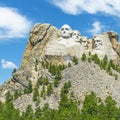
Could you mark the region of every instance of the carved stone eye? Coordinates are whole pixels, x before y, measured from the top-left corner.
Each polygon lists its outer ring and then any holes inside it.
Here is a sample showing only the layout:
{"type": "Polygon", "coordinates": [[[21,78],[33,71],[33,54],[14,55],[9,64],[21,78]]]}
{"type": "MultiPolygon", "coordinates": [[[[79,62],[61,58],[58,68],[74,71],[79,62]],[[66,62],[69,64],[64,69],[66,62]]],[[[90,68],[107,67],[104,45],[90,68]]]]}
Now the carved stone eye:
{"type": "Polygon", "coordinates": [[[75,32],[73,35],[77,35],[75,32]]]}
{"type": "Polygon", "coordinates": [[[68,31],[70,29],[66,28],[64,29],[68,31]]]}
{"type": "Polygon", "coordinates": [[[60,30],[63,31],[65,29],[63,28],[60,30]]]}

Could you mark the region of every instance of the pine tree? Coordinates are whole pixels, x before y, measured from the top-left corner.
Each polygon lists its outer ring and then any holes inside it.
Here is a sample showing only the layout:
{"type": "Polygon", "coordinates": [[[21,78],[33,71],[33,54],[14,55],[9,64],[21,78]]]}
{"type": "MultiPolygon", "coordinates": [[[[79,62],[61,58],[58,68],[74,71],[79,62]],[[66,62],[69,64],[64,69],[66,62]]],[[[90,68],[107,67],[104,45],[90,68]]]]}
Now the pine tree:
{"type": "Polygon", "coordinates": [[[54,87],[58,87],[59,81],[60,80],[55,79],[54,82],[54,87]]]}
{"type": "Polygon", "coordinates": [[[48,77],[44,78],[44,85],[48,85],[49,83],[48,77]]]}
{"type": "Polygon", "coordinates": [[[37,71],[38,59],[36,59],[35,64],[35,71],[37,71]]]}
{"type": "Polygon", "coordinates": [[[50,96],[52,94],[53,90],[52,84],[48,84],[47,89],[47,96],[50,96]]]}
{"type": "Polygon", "coordinates": [[[92,59],[96,64],[100,64],[100,60],[97,54],[96,54],[94,55],[93,55],[92,59]]]}
{"type": "Polygon", "coordinates": [[[12,74],[13,75],[17,70],[18,69],[14,68],[12,74]]]}
{"type": "Polygon", "coordinates": [[[108,119],[111,120],[116,119],[118,111],[118,109],[116,105],[116,103],[112,98],[111,96],[108,96],[105,101],[106,107],[106,114],[108,119]]]}
{"type": "Polygon", "coordinates": [[[68,66],[69,67],[71,67],[71,63],[69,61],[68,66]]]}
{"type": "Polygon", "coordinates": [[[105,55],[102,61],[102,65],[103,69],[106,69],[107,63],[108,65],[108,60],[107,55],[105,55]]]}
{"type": "Polygon", "coordinates": [[[78,58],[75,56],[74,55],[72,62],[73,60],[73,62],[75,65],[78,64],[78,58]]]}
{"type": "Polygon", "coordinates": [[[13,96],[11,94],[9,90],[6,94],[6,103],[9,102],[11,102],[13,100],[13,96]]]}
{"type": "Polygon", "coordinates": [[[36,86],[33,92],[33,101],[37,101],[39,99],[39,95],[38,86],[36,86]]]}
{"type": "Polygon", "coordinates": [[[91,94],[85,96],[85,100],[84,101],[82,110],[83,116],[81,116],[85,119],[87,119],[88,114],[90,116],[88,117],[95,115],[97,115],[98,110],[97,101],[96,94],[93,92],[91,92],[91,94]]]}
{"type": "Polygon", "coordinates": [[[38,87],[40,85],[43,85],[44,81],[43,77],[42,76],[38,78],[37,83],[38,87]]]}
{"type": "Polygon", "coordinates": [[[21,97],[21,91],[17,90],[15,90],[14,95],[14,99],[17,99],[20,95],[21,97]]]}
{"type": "Polygon", "coordinates": [[[31,80],[29,80],[28,89],[28,93],[32,93],[32,85],[31,80]]]}
{"type": "Polygon", "coordinates": [[[86,55],[87,54],[83,53],[81,59],[82,61],[86,61],[86,55]]]}

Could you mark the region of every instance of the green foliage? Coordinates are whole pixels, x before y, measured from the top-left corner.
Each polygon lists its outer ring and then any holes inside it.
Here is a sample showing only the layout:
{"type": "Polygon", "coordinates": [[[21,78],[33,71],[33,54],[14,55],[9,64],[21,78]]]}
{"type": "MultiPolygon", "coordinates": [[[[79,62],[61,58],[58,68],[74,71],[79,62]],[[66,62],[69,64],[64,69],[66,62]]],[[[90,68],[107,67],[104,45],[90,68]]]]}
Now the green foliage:
{"type": "Polygon", "coordinates": [[[89,64],[90,62],[91,64],[91,60],[92,61],[90,57],[88,59],[89,64]]]}
{"type": "Polygon", "coordinates": [[[42,99],[46,99],[46,92],[44,84],[42,87],[41,96],[42,97],[44,98],[42,99]]]}
{"type": "Polygon", "coordinates": [[[102,102],[101,99],[96,97],[95,93],[92,92],[92,93],[86,96],[85,99],[82,110],[81,109],[82,113],[82,119],[89,120],[89,119],[92,120],[92,119],[99,120],[118,120],[119,117],[120,119],[119,114],[119,110],[116,105],[116,103],[112,98],[111,96],[108,96],[105,101],[105,103],[102,102]]]}
{"type": "Polygon", "coordinates": [[[87,57],[86,59],[86,55],[87,54],[83,53],[81,59],[82,61],[86,61],[87,57]]]}
{"type": "Polygon", "coordinates": [[[15,109],[12,103],[13,102],[6,102],[5,104],[1,103],[0,104],[0,120],[21,120],[20,114],[19,110],[15,109]]]}
{"type": "Polygon", "coordinates": [[[71,85],[70,81],[66,82],[65,81],[63,88],[61,90],[61,97],[63,94],[67,94],[69,91],[69,87],[70,89],[71,85]]]}
{"type": "Polygon", "coordinates": [[[38,88],[39,86],[40,85],[48,85],[49,84],[49,80],[48,77],[44,78],[42,76],[38,78],[37,83],[38,88]]]}
{"type": "MultiPolygon", "coordinates": [[[[43,107],[41,108],[38,106],[33,112],[32,106],[30,105],[28,105],[25,112],[23,112],[20,116],[20,111],[14,108],[12,102],[0,103],[0,120],[120,120],[120,109],[116,106],[116,102],[113,100],[111,96],[107,96],[107,97],[104,102],[99,98],[98,98],[94,92],[92,92],[89,94],[85,96],[85,99],[83,103],[83,107],[81,108],[81,112],[78,106],[78,103],[72,99],[68,97],[69,89],[71,85],[71,83],[70,82],[66,82],[63,87],[61,91],[61,95],[59,104],[58,109],[52,109],[50,108],[48,103],[45,103],[43,107]]],[[[43,87],[43,91],[45,92],[45,87],[43,87]]],[[[8,95],[10,95],[9,92],[8,95]]]]}
{"type": "Polygon", "coordinates": [[[40,118],[42,114],[42,109],[41,111],[40,107],[37,107],[35,111],[34,116],[35,118],[40,119],[40,118]]]}
{"type": "Polygon", "coordinates": [[[32,84],[30,80],[29,79],[28,87],[24,89],[24,93],[27,94],[33,93],[32,92],[32,84]]]}
{"type": "Polygon", "coordinates": [[[62,77],[61,70],[65,69],[65,66],[63,65],[58,65],[60,66],[50,64],[49,71],[49,72],[56,77],[54,78],[60,80],[62,77]]]}
{"type": "Polygon", "coordinates": [[[21,96],[21,91],[17,90],[15,90],[14,95],[14,99],[16,99],[21,96]]]}
{"type": "Polygon", "coordinates": [[[17,70],[15,67],[12,72],[12,76],[17,70]]]}
{"type": "Polygon", "coordinates": [[[75,56],[73,56],[73,60],[72,60],[75,65],[78,64],[78,58],[75,56]]]}
{"type": "Polygon", "coordinates": [[[44,81],[44,78],[42,76],[38,78],[37,83],[38,87],[40,85],[43,85],[44,81]]]}
{"type": "Polygon", "coordinates": [[[38,86],[36,86],[33,92],[33,101],[37,101],[39,99],[39,95],[38,86]]]}
{"type": "Polygon", "coordinates": [[[9,90],[6,94],[6,103],[11,102],[13,100],[13,96],[11,94],[9,90]]]}
{"type": "Polygon", "coordinates": [[[21,120],[33,120],[34,113],[31,105],[28,105],[25,112],[24,111],[21,118],[23,119],[21,120]]]}
{"type": "Polygon", "coordinates": [[[110,61],[106,67],[106,71],[109,73],[111,70],[111,66],[110,61]]]}
{"type": "Polygon", "coordinates": [[[54,82],[54,87],[58,87],[59,83],[59,80],[55,79],[54,82]]]}
{"type": "Polygon", "coordinates": [[[68,63],[68,67],[71,67],[72,66],[70,62],[68,63]]]}
{"type": "Polygon", "coordinates": [[[96,54],[92,56],[92,60],[95,62],[93,63],[100,64],[100,60],[97,54],[96,54]]]}
{"type": "Polygon", "coordinates": [[[59,80],[62,79],[62,75],[60,70],[59,70],[56,75],[55,78],[55,79],[59,80]]]}
{"type": "Polygon", "coordinates": [[[48,77],[47,77],[45,78],[44,79],[43,85],[44,83],[44,85],[48,85],[49,83],[48,77]]]}
{"type": "Polygon", "coordinates": [[[47,89],[47,96],[50,96],[52,94],[53,90],[52,84],[48,84],[47,89]]]}
{"type": "Polygon", "coordinates": [[[114,63],[111,59],[109,63],[111,65],[112,69],[113,69],[120,73],[120,66],[119,66],[115,64],[114,63]]]}
{"type": "Polygon", "coordinates": [[[89,50],[89,56],[91,56],[91,52],[89,50]]]}
{"type": "Polygon", "coordinates": [[[62,70],[66,67],[63,65],[58,65],[60,66],[50,64],[49,72],[56,77],[54,78],[58,80],[62,79],[62,77],[61,70],[62,70]]]}
{"type": "Polygon", "coordinates": [[[97,106],[97,100],[96,96],[94,92],[90,92],[92,93],[90,95],[86,95],[85,100],[83,104],[82,113],[84,114],[88,114],[92,116],[97,114],[98,109],[97,106]]]}
{"type": "Polygon", "coordinates": [[[106,115],[109,120],[116,119],[118,112],[118,108],[116,107],[116,103],[112,98],[111,96],[108,96],[105,101],[106,115]]]}
{"type": "Polygon", "coordinates": [[[107,55],[105,55],[102,61],[102,68],[105,69],[106,69],[107,63],[108,65],[108,60],[107,55]]]}
{"type": "Polygon", "coordinates": [[[30,80],[29,79],[28,89],[28,93],[32,93],[32,84],[30,80]]]}
{"type": "MultiPolygon", "coordinates": [[[[106,70],[107,73],[112,76],[115,76],[115,80],[119,79],[118,78],[118,75],[113,72],[113,70],[114,70],[120,73],[120,66],[116,65],[113,61],[114,60],[108,60],[108,58],[106,54],[103,59],[104,60],[100,60],[97,54],[91,55],[90,53],[89,55],[88,62],[91,63],[91,61],[94,61],[94,63],[98,64],[101,70],[102,69],[106,70]]],[[[81,60],[82,58],[84,62],[84,58],[86,58],[85,54],[84,56],[83,54],[81,60]]]]}
{"type": "Polygon", "coordinates": [[[28,81],[28,77],[29,78],[27,74],[26,76],[26,80],[28,81]]]}
{"type": "Polygon", "coordinates": [[[35,64],[35,71],[37,71],[38,59],[36,59],[35,64]]]}

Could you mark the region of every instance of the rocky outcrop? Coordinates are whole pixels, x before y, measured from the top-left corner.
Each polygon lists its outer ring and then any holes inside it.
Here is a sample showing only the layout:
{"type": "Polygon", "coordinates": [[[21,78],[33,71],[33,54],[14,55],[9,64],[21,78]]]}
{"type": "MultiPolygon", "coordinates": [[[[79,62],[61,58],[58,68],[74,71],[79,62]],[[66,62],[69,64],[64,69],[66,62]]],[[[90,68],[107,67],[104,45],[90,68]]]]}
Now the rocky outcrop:
{"type": "Polygon", "coordinates": [[[116,58],[116,62],[119,66],[120,64],[120,48],[119,37],[118,33],[111,31],[107,32],[103,33],[103,34],[108,36],[110,41],[112,45],[112,47],[116,52],[118,55],[117,60],[116,58]]]}
{"type": "MultiPolygon", "coordinates": [[[[93,38],[89,39],[85,36],[82,36],[80,32],[76,30],[72,30],[72,28],[68,25],[64,25],[59,29],[49,24],[37,24],[30,30],[30,35],[25,52],[24,53],[21,65],[19,69],[15,72],[9,82],[0,88],[0,101],[5,101],[5,95],[8,90],[12,92],[13,91],[17,89],[22,90],[23,92],[24,87],[28,87],[29,81],[29,80],[32,82],[33,88],[37,81],[40,76],[47,77],[52,84],[55,77],[50,74],[48,70],[44,68],[44,64],[46,63],[61,64],[68,65],[68,63],[73,63],[73,57],[75,56],[77,57],[79,61],[79,65],[76,65],[71,68],[68,68],[64,70],[62,74],[63,78],[58,88],[55,88],[54,93],[51,97],[46,98],[46,101],[50,103],[52,108],[54,108],[59,105],[58,104],[59,99],[58,95],[60,94],[60,90],[63,85],[65,81],[70,80],[72,84],[72,90],[76,93],[76,97],[83,98],[84,95],[90,91],[95,91],[100,97],[105,98],[106,95],[112,95],[114,99],[116,99],[119,105],[120,105],[120,97],[118,93],[120,92],[119,88],[120,82],[120,76],[118,73],[114,73],[119,76],[117,81],[113,76],[109,76],[105,71],[100,69],[98,66],[93,63],[83,62],[80,60],[82,56],[83,53],[85,53],[87,57],[91,51],[91,55],[97,54],[101,60],[106,55],[108,56],[108,60],[112,59],[113,60],[119,65],[120,65],[120,44],[118,41],[118,34],[115,32],[106,32],[100,35],[95,35],[93,38]],[[53,104],[52,100],[56,102],[53,104]]],[[[32,93],[29,95],[31,96],[24,94],[18,99],[14,101],[14,103],[16,107],[20,104],[21,108],[19,109],[22,109],[26,104],[27,106],[25,99],[26,100],[30,100],[27,103],[32,103],[35,108],[34,102],[33,104],[32,100],[32,93]],[[22,105],[21,103],[22,100],[22,105]]],[[[41,105],[43,105],[45,101],[45,100],[41,100],[41,105]]]]}
{"type": "Polygon", "coordinates": [[[113,49],[116,51],[119,56],[120,56],[120,44],[119,41],[118,43],[119,37],[118,33],[111,31],[105,33],[103,34],[107,34],[110,40],[110,41],[112,44],[113,49]]]}
{"type": "Polygon", "coordinates": [[[101,35],[97,35],[93,37],[93,49],[92,54],[95,54],[96,53],[102,60],[104,56],[107,55],[108,57],[108,59],[116,60],[116,59],[118,55],[115,50],[114,50],[110,41],[110,38],[108,34],[105,33],[101,35]]]}
{"type": "Polygon", "coordinates": [[[24,76],[29,76],[30,81],[35,81],[41,75],[42,69],[42,64],[45,63],[63,64],[68,65],[69,62],[73,63],[72,62],[73,57],[76,56],[79,60],[84,52],[87,56],[90,51],[92,55],[93,54],[98,54],[101,60],[106,54],[110,60],[111,59],[112,59],[119,63],[120,57],[120,51],[118,40],[118,34],[114,32],[108,32],[104,33],[101,35],[96,35],[91,39],[87,40],[89,39],[85,36],[82,36],[79,31],[75,30],[71,30],[73,29],[68,25],[64,25],[59,29],[49,24],[37,24],[31,29],[30,34],[30,36],[28,42],[22,61],[21,66],[17,73],[14,74],[19,74],[20,77],[15,77],[18,75],[13,75],[13,82],[14,80],[24,85],[27,85],[27,82],[21,82],[26,80],[24,76]],[[25,75],[22,74],[25,73],[25,75]]]}
{"type": "MultiPolygon", "coordinates": [[[[62,71],[62,77],[63,77],[60,81],[60,85],[59,83],[58,87],[55,87],[53,92],[51,96],[46,96],[46,99],[40,98],[40,104],[41,108],[46,103],[50,104],[50,108],[56,108],[58,107],[58,103],[60,99],[60,93],[61,89],[65,82],[69,80],[71,83],[70,93],[71,92],[73,92],[75,95],[74,99],[75,99],[81,103],[83,103],[86,94],[87,94],[92,91],[96,93],[98,97],[102,98],[103,100],[107,97],[106,96],[110,95],[117,101],[117,105],[119,105],[120,107],[120,88],[119,90],[120,82],[120,75],[118,72],[118,78],[119,79],[115,80],[115,76],[110,76],[105,70],[101,70],[99,66],[93,63],[91,63],[84,61],[83,63],[82,61],[77,65],[75,65],[71,67],[69,67],[62,71]]],[[[33,95],[32,93],[30,94],[24,94],[20,97],[14,101],[14,103],[15,107],[21,109],[19,110],[24,111],[28,104],[31,104],[34,110],[36,108],[35,105],[35,101],[34,103],[32,99],[33,95]]],[[[42,86],[40,86],[39,91],[41,93],[42,86]]]]}

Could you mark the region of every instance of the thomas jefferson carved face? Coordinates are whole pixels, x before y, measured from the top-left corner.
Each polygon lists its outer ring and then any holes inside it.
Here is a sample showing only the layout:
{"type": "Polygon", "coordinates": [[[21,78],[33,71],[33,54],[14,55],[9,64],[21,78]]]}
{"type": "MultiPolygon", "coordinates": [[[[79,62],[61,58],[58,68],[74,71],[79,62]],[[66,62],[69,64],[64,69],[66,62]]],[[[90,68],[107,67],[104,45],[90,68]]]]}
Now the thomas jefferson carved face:
{"type": "Polygon", "coordinates": [[[60,28],[61,36],[64,38],[70,38],[72,34],[72,30],[70,26],[66,24],[65,24],[60,28]]]}
{"type": "Polygon", "coordinates": [[[80,37],[81,33],[79,31],[75,30],[74,30],[72,34],[72,37],[76,39],[80,39],[80,37]]]}

